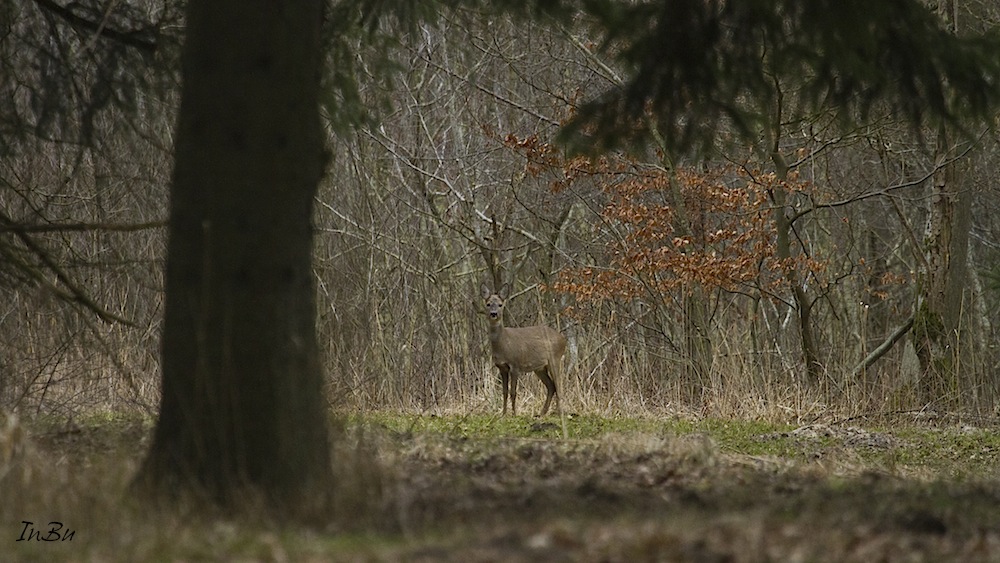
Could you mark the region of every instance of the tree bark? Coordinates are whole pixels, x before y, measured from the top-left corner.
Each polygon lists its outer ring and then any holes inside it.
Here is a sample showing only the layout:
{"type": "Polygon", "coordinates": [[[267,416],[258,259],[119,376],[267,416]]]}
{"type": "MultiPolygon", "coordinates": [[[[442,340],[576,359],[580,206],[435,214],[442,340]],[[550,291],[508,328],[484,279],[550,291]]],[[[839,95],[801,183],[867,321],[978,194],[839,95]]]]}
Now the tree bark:
{"type": "Polygon", "coordinates": [[[312,273],[312,203],[326,162],[318,101],[320,84],[322,0],[275,2],[260,0],[192,0],[187,7],[187,41],[182,58],[183,94],[177,130],[170,213],[162,360],[162,400],[153,443],[136,482],[158,492],[183,491],[227,508],[238,508],[249,491],[271,506],[297,511],[325,497],[331,468],[321,366],[318,358],[312,273]]]}
{"type": "MultiPolygon", "coordinates": [[[[785,276],[791,290],[798,321],[800,350],[806,370],[806,380],[811,385],[819,383],[823,370],[823,365],[820,361],[815,341],[811,315],[814,302],[807,293],[797,271],[790,267],[786,272],[785,276]]],[[[791,208],[787,204],[786,194],[781,189],[772,191],[772,198],[774,202],[774,222],[776,233],[776,256],[783,261],[790,261],[793,256],[791,238],[793,226],[789,217],[791,208]]],[[[775,149],[771,155],[778,180],[787,180],[789,169],[775,142],[775,149]]]]}
{"type": "MultiPolygon", "coordinates": [[[[938,400],[947,393],[950,380],[956,376],[955,354],[960,348],[957,337],[964,293],[968,285],[967,254],[970,226],[970,195],[961,186],[960,162],[953,161],[945,163],[933,176],[925,239],[924,272],[918,279],[918,291],[914,327],[915,348],[921,369],[920,390],[922,400],[927,403],[938,400]]],[[[950,159],[954,151],[943,128],[938,135],[939,159],[950,159]]]]}
{"type": "MultiPolygon", "coordinates": [[[[955,145],[944,125],[938,131],[936,157],[943,163],[933,175],[924,243],[924,272],[918,279],[914,329],[915,347],[921,370],[919,387],[922,401],[929,403],[938,401],[949,394],[950,382],[959,376],[957,372],[958,333],[963,299],[968,283],[967,257],[969,232],[971,227],[971,195],[962,186],[961,161],[955,159],[955,145]]],[[[938,5],[938,13],[951,33],[958,33],[955,0],[947,0],[938,5]]]]}

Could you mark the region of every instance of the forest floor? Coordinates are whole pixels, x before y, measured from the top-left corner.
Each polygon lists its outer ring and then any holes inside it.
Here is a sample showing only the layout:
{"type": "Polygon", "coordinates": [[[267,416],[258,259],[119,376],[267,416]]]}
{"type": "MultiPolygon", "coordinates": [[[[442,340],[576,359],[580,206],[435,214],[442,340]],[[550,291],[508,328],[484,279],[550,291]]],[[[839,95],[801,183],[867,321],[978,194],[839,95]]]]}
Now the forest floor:
{"type": "Polygon", "coordinates": [[[140,418],[114,417],[70,425],[30,423],[0,427],[0,552],[5,560],[464,561],[1000,561],[1000,430],[944,419],[844,420],[795,425],[731,420],[634,419],[584,415],[567,417],[570,439],[563,439],[559,418],[383,414],[350,417],[339,425],[335,464],[340,484],[337,506],[328,523],[305,529],[262,520],[238,521],[191,515],[148,514],[127,500],[126,485],[149,441],[150,424],[140,418]]]}

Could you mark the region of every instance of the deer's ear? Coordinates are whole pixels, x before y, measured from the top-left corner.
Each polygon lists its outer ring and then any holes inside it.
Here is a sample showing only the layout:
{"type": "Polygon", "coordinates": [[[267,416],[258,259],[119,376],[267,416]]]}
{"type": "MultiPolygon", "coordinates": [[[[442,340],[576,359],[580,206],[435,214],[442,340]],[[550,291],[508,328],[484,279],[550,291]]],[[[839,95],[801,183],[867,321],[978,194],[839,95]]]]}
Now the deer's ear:
{"type": "Polygon", "coordinates": [[[501,299],[506,300],[508,295],[509,288],[509,284],[508,283],[504,283],[499,290],[497,294],[501,299]]]}
{"type": "Polygon", "coordinates": [[[486,284],[485,283],[481,285],[481,291],[483,299],[488,299],[491,294],[491,292],[486,284]]]}

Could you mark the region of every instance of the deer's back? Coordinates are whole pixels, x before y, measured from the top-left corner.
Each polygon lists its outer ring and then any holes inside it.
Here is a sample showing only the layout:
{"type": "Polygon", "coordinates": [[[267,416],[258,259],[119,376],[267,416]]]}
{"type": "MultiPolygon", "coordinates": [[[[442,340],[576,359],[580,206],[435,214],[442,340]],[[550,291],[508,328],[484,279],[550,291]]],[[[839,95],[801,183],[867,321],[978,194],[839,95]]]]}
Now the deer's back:
{"type": "Polygon", "coordinates": [[[497,331],[491,331],[490,338],[494,359],[497,364],[508,364],[520,371],[534,371],[542,368],[558,360],[564,355],[567,345],[567,338],[557,331],[546,326],[532,326],[530,327],[504,328],[497,331]]]}

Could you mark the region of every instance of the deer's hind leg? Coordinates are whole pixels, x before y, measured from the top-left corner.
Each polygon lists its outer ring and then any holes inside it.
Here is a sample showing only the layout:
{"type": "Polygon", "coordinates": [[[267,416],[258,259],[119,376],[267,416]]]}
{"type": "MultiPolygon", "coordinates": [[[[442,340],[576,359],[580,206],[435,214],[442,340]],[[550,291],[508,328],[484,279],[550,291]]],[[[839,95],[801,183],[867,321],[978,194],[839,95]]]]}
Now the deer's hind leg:
{"type": "Polygon", "coordinates": [[[558,408],[559,404],[559,400],[554,375],[549,367],[543,367],[543,368],[535,372],[546,388],[547,393],[545,402],[542,409],[540,416],[545,416],[548,411],[551,402],[554,396],[558,408]]]}
{"type": "Polygon", "coordinates": [[[515,368],[508,366],[508,371],[510,375],[510,391],[511,411],[513,416],[516,416],[516,401],[518,381],[519,372],[515,368]]]}

